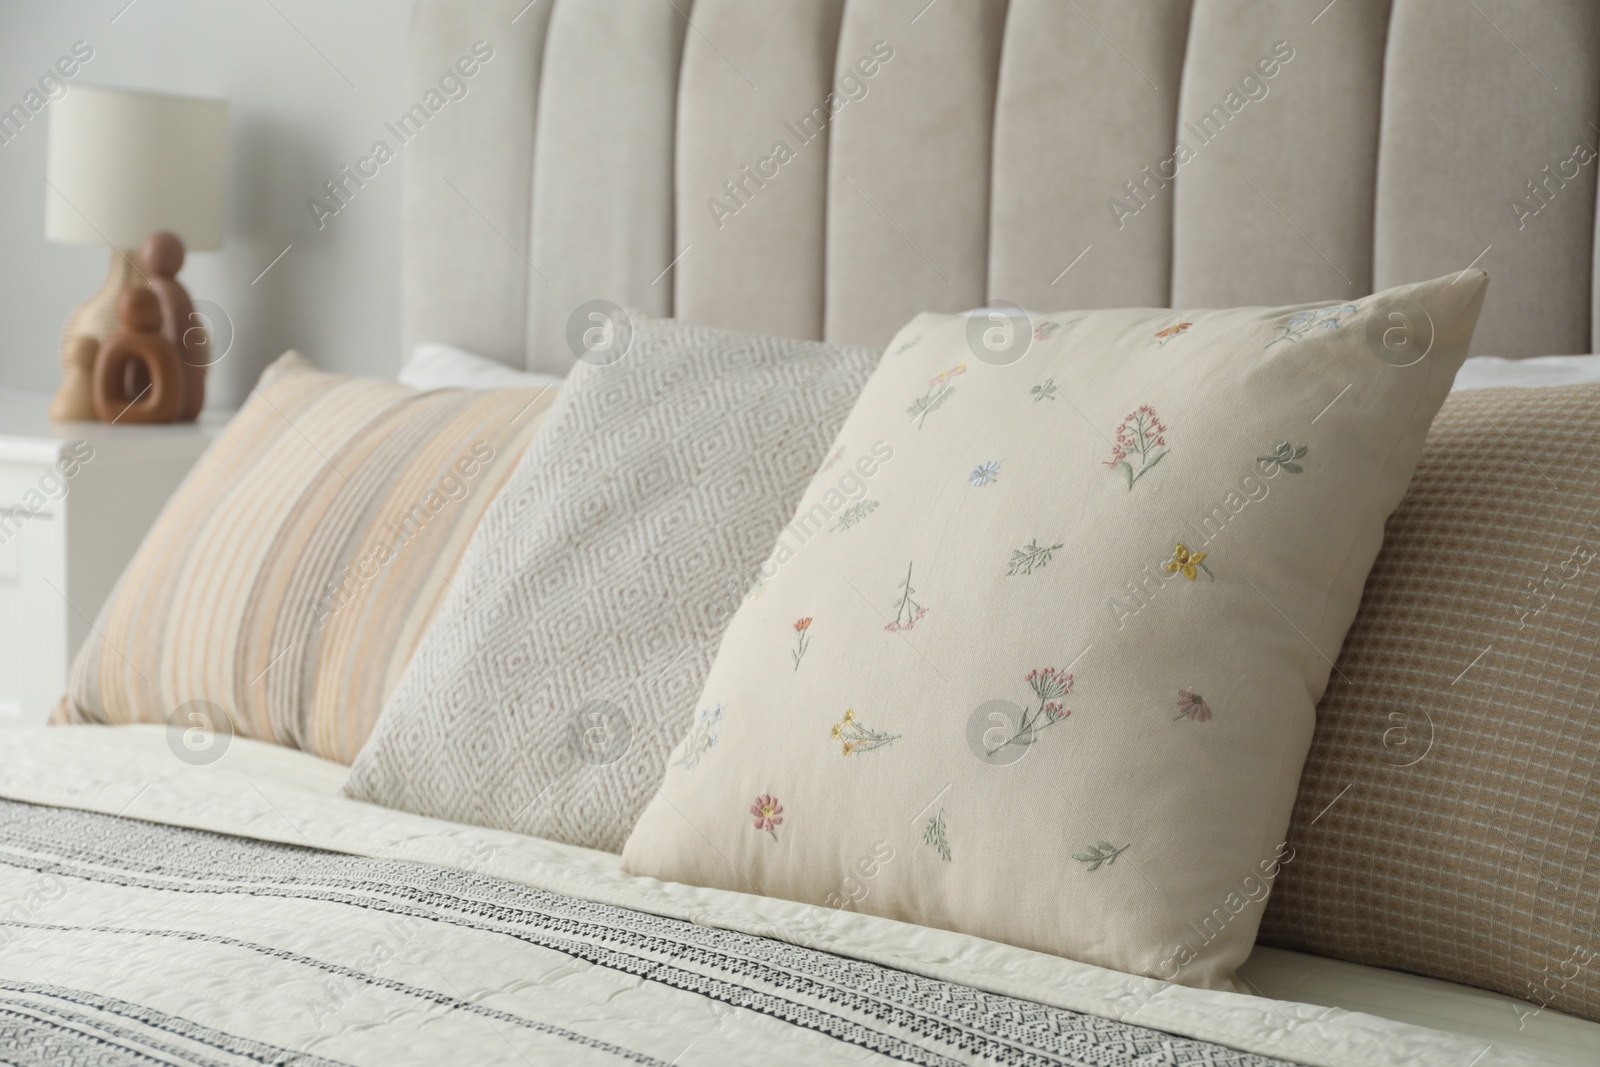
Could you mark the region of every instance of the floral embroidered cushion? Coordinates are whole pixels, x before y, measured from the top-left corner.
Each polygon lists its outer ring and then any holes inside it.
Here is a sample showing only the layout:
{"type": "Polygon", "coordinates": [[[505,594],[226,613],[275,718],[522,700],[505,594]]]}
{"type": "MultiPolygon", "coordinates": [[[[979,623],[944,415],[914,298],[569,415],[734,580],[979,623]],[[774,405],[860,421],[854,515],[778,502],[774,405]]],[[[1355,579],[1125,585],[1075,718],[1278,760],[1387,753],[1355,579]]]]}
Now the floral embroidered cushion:
{"type": "Polygon", "coordinates": [[[1113,310],[1060,314],[919,315],[896,338],[845,422],[832,453],[856,456],[867,491],[844,524],[833,471],[817,475],[723,639],[692,725],[622,854],[633,873],[843,907],[956,930],[1167,981],[1224,989],[1249,952],[1272,879],[1294,855],[1283,843],[1318,701],[1382,540],[1384,521],[1404,495],[1430,423],[1466,353],[1487,277],[1471,271],[1341,304],[1213,311],[1113,310]]]}

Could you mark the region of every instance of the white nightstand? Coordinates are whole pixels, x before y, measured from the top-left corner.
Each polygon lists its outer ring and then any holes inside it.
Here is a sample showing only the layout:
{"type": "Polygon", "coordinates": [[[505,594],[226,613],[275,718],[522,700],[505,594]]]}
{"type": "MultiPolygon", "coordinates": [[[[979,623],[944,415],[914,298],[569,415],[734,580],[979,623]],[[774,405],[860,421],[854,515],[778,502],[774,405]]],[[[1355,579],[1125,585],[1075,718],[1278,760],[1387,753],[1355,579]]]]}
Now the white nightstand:
{"type": "Polygon", "coordinates": [[[168,498],[227,418],[205,415],[199,423],[149,426],[49,422],[47,395],[0,389],[0,727],[44,723],[62,694],[70,663],[120,574],[168,498]]]}

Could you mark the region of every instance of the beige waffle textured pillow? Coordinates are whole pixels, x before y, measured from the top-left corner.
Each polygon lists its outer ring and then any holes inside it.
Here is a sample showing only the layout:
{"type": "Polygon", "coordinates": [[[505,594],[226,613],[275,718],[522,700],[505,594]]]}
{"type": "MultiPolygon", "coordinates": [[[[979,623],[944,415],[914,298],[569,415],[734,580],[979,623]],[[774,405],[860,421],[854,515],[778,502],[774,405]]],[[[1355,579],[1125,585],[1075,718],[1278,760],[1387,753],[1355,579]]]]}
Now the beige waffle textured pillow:
{"type": "Polygon", "coordinates": [[[1527,1013],[1549,1008],[1600,1020],[1600,711],[1600,617],[1600,385],[1458,392],[1441,409],[1409,494],[1389,522],[1386,540],[1322,705],[1289,838],[1297,859],[1285,868],[1264,921],[1261,938],[1272,944],[1497,990],[1529,1001],[1527,1013]]]}
{"type": "Polygon", "coordinates": [[[689,731],[623,853],[631,873],[863,910],[1192,985],[1224,988],[1251,948],[1266,893],[1287,852],[1283,843],[1318,700],[1381,541],[1384,520],[1402,498],[1430,423],[1464,357],[1487,279],[1474,272],[1331,306],[1203,311],[1110,310],[1014,319],[923,314],[899,333],[837,438],[870,488],[845,525],[819,526],[837,497],[836,471],[819,472],[773,554],[773,577],[742,606],[725,636],[689,731]]]}
{"type": "Polygon", "coordinates": [[[356,756],[418,643],[484,510],[516,465],[555,391],[521,390],[420,392],[393,382],[325,374],[290,352],[268,367],[253,393],[170,500],[123,574],[76,659],[55,721],[223,726],[222,715],[236,732],[348,763],[356,756]]]}

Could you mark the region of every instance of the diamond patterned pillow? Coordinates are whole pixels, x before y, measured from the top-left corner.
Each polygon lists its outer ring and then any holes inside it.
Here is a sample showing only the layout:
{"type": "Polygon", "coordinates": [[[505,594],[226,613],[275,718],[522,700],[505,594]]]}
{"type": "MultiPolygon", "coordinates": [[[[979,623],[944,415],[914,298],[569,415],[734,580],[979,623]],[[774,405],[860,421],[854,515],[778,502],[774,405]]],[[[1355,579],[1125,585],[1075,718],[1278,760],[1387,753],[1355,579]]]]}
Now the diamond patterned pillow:
{"type": "Polygon", "coordinates": [[[546,423],[473,537],[449,596],[353,768],[345,791],[359,799],[446,819],[520,831],[593,848],[619,850],[688,722],[726,620],[748,588],[880,353],[875,350],[761,336],[655,320],[639,320],[625,357],[605,365],[578,364],[563,386],[546,423]]]}

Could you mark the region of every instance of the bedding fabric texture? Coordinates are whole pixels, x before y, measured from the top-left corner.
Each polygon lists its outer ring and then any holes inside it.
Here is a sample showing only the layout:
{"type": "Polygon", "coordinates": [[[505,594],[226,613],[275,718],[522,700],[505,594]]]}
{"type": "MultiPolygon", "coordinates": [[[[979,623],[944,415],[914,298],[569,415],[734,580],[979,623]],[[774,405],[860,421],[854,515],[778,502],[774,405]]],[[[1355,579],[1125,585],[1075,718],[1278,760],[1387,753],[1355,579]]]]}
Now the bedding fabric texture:
{"type": "Polygon", "coordinates": [[[249,399],[203,455],[159,516],[109,597],[72,666],[68,689],[53,720],[82,723],[168,723],[233,731],[348,763],[357,753],[416,646],[480,518],[538,426],[555,392],[535,390],[417,392],[397,383],[325,374],[291,351],[267,368],[249,399]]]}
{"type": "Polygon", "coordinates": [[[1463,365],[1452,387],[1453,391],[1460,391],[1501,387],[1538,387],[1567,385],[1600,384],[1600,355],[1543,356],[1515,359],[1484,356],[1469,358],[1463,365]]]}
{"type": "Polygon", "coordinates": [[[840,906],[953,930],[1183,984],[1225,989],[1250,950],[1272,877],[1295,858],[1284,837],[1315,709],[1391,512],[1403,495],[1431,421],[1465,355],[1487,276],[1469,272],[1340,304],[1222,311],[1106,310],[1007,320],[922,314],[900,332],[841,430],[836,451],[877,450],[855,469],[870,487],[845,524],[825,525],[842,487],[838,470],[825,467],[812,482],[770,560],[771,579],[741,607],[725,637],[689,730],[623,853],[633,874],[840,906]]]}
{"type": "Polygon", "coordinates": [[[107,1044],[161,1063],[335,1065],[343,1063],[634,1063],[668,1067],[690,1052],[691,1062],[983,1064],[992,1062],[1121,1066],[1125,1063],[1286,1067],[1285,1061],[854,961],[802,946],[656,916],[419,863],[358,857],[0,800],[0,880],[54,901],[72,891],[71,914],[4,924],[6,961],[0,972],[0,1058],[30,1051],[34,1062],[100,1064],[107,1044]]]}
{"type": "Polygon", "coordinates": [[[137,726],[11,730],[1,780],[0,849],[0,1057],[12,1062],[575,1064],[589,1062],[814,1064],[818,1063],[1255,1064],[1285,1060],[1328,1067],[1511,1067],[1587,1061],[1531,1044],[1527,1032],[1492,1042],[1323,1006],[1178,987],[956,934],[854,913],[625,876],[614,855],[352,802],[336,794],[339,767],[289,749],[236,737],[210,765],[175,760],[176,730],[137,726]]]}
{"type": "Polygon", "coordinates": [[[686,728],[727,618],[743,596],[879,355],[875,349],[767,337],[635,316],[627,352],[614,362],[580,362],[563,385],[547,423],[486,515],[464,558],[462,573],[354,767],[346,790],[357,799],[462,822],[513,830],[617,852],[660,778],[668,753],[686,728]]]}
{"type": "Polygon", "coordinates": [[[1600,732],[1595,695],[1600,686],[1600,525],[1600,385],[1532,389],[1488,389],[1452,396],[1436,420],[1410,491],[1390,520],[1385,542],[1321,707],[1289,838],[1298,859],[1284,871],[1268,908],[1261,935],[1268,943],[1494,989],[1527,999],[1529,1015],[1546,1008],[1600,1020],[1600,864],[1600,732]]]}
{"type": "Polygon", "coordinates": [[[414,346],[412,357],[401,369],[398,379],[401,383],[420,390],[451,388],[477,389],[538,388],[559,386],[563,378],[557,375],[517,370],[500,362],[448,344],[425,342],[414,346]]]}

